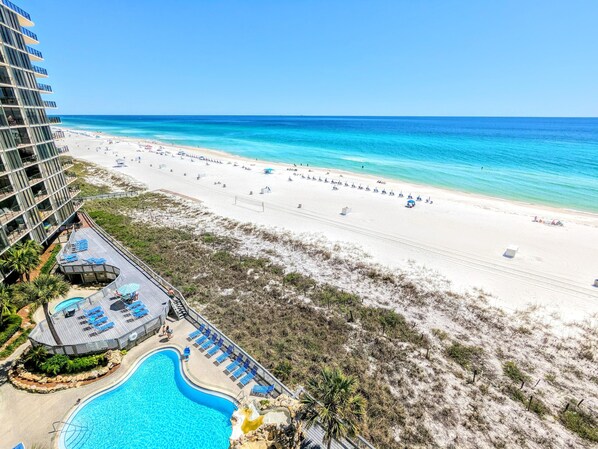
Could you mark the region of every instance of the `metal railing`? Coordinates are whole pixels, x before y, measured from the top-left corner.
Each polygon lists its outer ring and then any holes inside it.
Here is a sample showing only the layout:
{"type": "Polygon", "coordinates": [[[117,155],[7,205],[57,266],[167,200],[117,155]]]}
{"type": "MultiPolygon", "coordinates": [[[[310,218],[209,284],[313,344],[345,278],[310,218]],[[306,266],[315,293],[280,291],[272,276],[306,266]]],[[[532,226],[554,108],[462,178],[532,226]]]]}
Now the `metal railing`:
{"type": "Polygon", "coordinates": [[[56,116],[49,116],[48,119],[49,123],[53,124],[57,124],[61,123],[61,118],[56,116]]]}
{"type": "MultiPolygon", "coordinates": [[[[189,305],[180,291],[170,283],[163,278],[144,262],[132,253],[119,242],[107,233],[85,212],[79,212],[97,233],[134,265],[151,280],[166,291],[170,290],[174,292],[174,296],[185,310],[187,314],[185,318],[196,326],[203,324],[218,334],[224,343],[222,347],[232,346],[234,348],[231,357],[241,355],[253,365],[255,366],[257,373],[257,377],[261,378],[264,382],[274,385],[275,389],[279,394],[283,392],[291,397],[297,398],[298,394],[292,391],[272,374],[269,370],[262,365],[238,345],[224,333],[189,305]]],[[[342,443],[346,443],[350,446],[357,449],[376,449],[374,446],[362,437],[358,436],[355,441],[350,439],[344,439],[342,443]]],[[[302,389],[301,393],[305,394],[313,398],[308,392],[302,389]]]]}
{"type": "Polygon", "coordinates": [[[8,186],[1,187],[0,190],[0,197],[2,197],[8,195],[9,195],[14,192],[14,189],[12,185],[6,185],[8,186]]]}
{"type": "Polygon", "coordinates": [[[32,65],[32,67],[33,71],[39,74],[47,76],[48,74],[47,70],[44,68],[34,65],[32,65]]]}
{"type": "Polygon", "coordinates": [[[46,92],[52,92],[52,87],[48,85],[44,84],[42,84],[38,83],[37,85],[38,89],[43,91],[46,92]]]}
{"type": "Polygon", "coordinates": [[[42,53],[34,48],[30,47],[31,46],[26,46],[28,53],[41,59],[43,59],[43,57],[42,53]]]}
{"type": "Polygon", "coordinates": [[[49,108],[57,108],[57,103],[54,101],[43,101],[44,105],[44,107],[49,108]]]}
{"type": "Polygon", "coordinates": [[[61,146],[63,147],[59,147],[58,150],[59,154],[61,154],[66,153],[70,151],[68,146],[61,146]]]}
{"type": "Polygon", "coordinates": [[[24,27],[21,27],[21,33],[25,35],[36,41],[39,41],[37,35],[28,29],[24,27]]]}
{"type": "Polygon", "coordinates": [[[31,22],[31,18],[29,14],[25,11],[13,3],[8,0],[2,0],[3,4],[14,12],[22,16],[31,22]]]}

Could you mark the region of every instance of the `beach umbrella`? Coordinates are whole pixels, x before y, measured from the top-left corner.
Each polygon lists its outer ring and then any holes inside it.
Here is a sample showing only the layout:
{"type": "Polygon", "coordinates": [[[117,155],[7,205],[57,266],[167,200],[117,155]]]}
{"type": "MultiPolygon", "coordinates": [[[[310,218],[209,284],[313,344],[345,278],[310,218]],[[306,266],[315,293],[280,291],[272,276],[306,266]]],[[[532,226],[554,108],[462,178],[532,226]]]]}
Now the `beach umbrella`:
{"type": "Polygon", "coordinates": [[[273,172],[273,168],[265,168],[264,171],[265,174],[271,174],[273,172]]]}
{"type": "Polygon", "coordinates": [[[415,204],[416,204],[414,200],[411,199],[407,201],[407,205],[410,206],[415,206],[415,204]]]}
{"type": "Polygon", "coordinates": [[[136,283],[129,283],[131,284],[126,284],[122,286],[117,289],[118,292],[123,295],[129,295],[134,293],[139,290],[140,286],[136,283]]]}

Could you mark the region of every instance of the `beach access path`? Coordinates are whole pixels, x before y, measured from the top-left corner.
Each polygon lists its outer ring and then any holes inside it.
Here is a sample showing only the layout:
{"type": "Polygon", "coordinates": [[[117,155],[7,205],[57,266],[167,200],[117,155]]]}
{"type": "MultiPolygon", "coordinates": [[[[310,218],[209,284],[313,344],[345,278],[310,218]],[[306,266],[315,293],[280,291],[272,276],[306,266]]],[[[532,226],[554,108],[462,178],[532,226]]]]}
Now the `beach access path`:
{"type": "Polygon", "coordinates": [[[422,265],[431,270],[426,280],[432,288],[440,277],[447,277],[455,291],[462,292],[478,288],[492,295],[491,303],[510,312],[535,307],[545,320],[559,328],[563,322],[584,320],[598,312],[598,289],[592,285],[598,274],[598,215],[509,201],[334,170],[250,160],[216,151],[176,146],[65,129],[65,141],[73,156],[129,176],[146,185],[151,190],[165,190],[199,200],[216,214],[278,230],[324,236],[330,240],[356,244],[372,256],[370,262],[417,272],[422,265]],[[565,226],[554,226],[534,221],[534,217],[561,220],[565,226]],[[411,210],[405,207],[408,194],[422,197],[411,210]],[[502,256],[510,244],[520,248],[513,259],[502,256]],[[125,159],[125,166],[117,167],[116,159],[125,159]],[[194,157],[177,155],[179,149],[194,157]],[[271,174],[264,174],[264,168],[274,168],[271,174]],[[345,216],[340,213],[345,206],[350,210],[345,216]],[[199,160],[199,155],[214,161],[199,160]],[[260,193],[267,186],[270,193],[260,193]],[[425,203],[429,197],[434,203],[425,203]]]}

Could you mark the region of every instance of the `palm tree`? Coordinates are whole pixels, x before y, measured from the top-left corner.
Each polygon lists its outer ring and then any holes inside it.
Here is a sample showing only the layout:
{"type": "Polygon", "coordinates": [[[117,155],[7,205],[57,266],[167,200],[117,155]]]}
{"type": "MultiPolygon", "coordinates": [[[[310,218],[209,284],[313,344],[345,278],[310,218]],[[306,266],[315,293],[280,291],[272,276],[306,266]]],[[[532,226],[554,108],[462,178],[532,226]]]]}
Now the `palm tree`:
{"type": "Polygon", "coordinates": [[[1,330],[5,315],[10,315],[13,311],[14,307],[12,303],[12,297],[10,289],[4,284],[0,284],[0,328],[1,330]]]}
{"type": "Polygon", "coordinates": [[[19,289],[20,293],[28,302],[32,302],[43,306],[44,313],[48,327],[57,345],[61,345],[62,343],[57,333],[49,312],[49,303],[58,298],[67,294],[71,286],[60,276],[47,274],[40,274],[36,279],[30,282],[19,284],[19,289]]]}
{"type": "Polygon", "coordinates": [[[42,346],[35,346],[28,351],[24,357],[24,361],[33,364],[37,368],[45,361],[47,357],[47,353],[46,349],[42,346]]]}
{"type": "Polygon", "coordinates": [[[31,240],[24,243],[20,242],[7,250],[4,257],[0,262],[0,268],[9,271],[14,271],[19,274],[22,281],[25,277],[28,281],[30,278],[30,272],[38,266],[40,262],[41,246],[37,243],[31,240]]]}
{"type": "Polygon", "coordinates": [[[341,439],[348,436],[353,438],[357,433],[358,427],[365,415],[365,400],[360,394],[356,393],[358,386],[356,377],[344,375],[338,368],[328,368],[324,367],[319,376],[308,381],[308,389],[314,396],[304,394],[301,399],[305,421],[308,428],[319,423],[324,428],[324,441],[329,449],[333,439],[341,439]]]}

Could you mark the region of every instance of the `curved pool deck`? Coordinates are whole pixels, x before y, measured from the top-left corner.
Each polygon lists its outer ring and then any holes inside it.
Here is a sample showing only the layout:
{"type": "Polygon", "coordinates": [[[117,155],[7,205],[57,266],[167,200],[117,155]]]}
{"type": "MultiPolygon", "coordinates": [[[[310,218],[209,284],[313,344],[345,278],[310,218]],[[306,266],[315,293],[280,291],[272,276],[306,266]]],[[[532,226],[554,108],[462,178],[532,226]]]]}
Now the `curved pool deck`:
{"type": "Polygon", "coordinates": [[[138,449],[152,447],[176,447],[181,449],[201,447],[208,449],[227,449],[231,432],[230,418],[236,407],[236,400],[226,393],[209,390],[196,384],[188,377],[178,347],[168,346],[148,352],[138,359],[123,378],[111,385],[93,393],[85,399],[68,414],[58,438],[59,449],[106,449],[116,447],[124,449],[138,449]]]}

